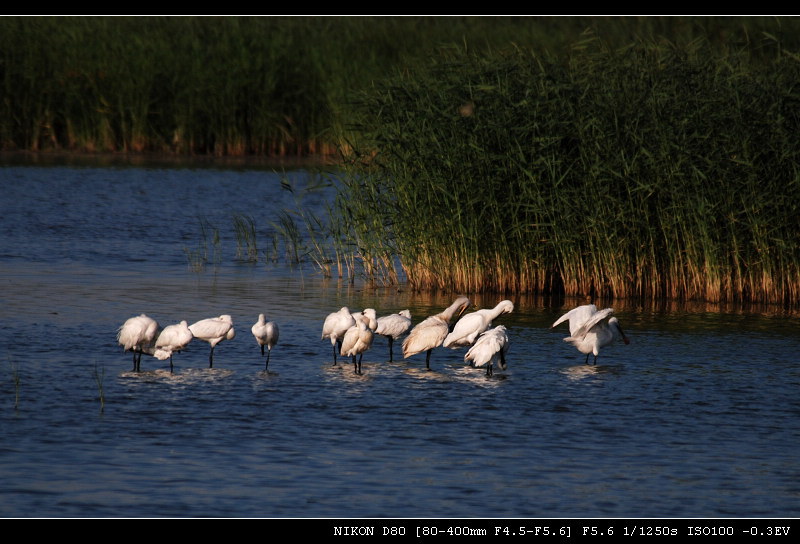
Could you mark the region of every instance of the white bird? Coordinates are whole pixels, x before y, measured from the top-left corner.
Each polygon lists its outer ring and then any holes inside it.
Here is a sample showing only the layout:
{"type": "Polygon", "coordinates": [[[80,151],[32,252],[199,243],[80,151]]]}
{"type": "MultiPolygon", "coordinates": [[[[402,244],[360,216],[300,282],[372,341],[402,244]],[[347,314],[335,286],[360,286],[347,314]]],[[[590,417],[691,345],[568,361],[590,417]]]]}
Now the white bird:
{"type": "Polygon", "coordinates": [[[133,371],[138,372],[140,369],[141,356],[143,352],[152,353],[153,344],[157,337],[159,331],[159,327],[157,322],[144,314],[129,318],[118,330],[117,339],[119,344],[127,351],[133,351],[133,371]]]}
{"type": "Polygon", "coordinates": [[[374,320],[375,311],[371,309],[371,318],[369,309],[357,315],[356,326],[350,328],[345,334],[342,340],[341,355],[344,356],[352,357],[355,374],[361,374],[361,362],[364,352],[371,348],[374,338],[374,333],[370,324],[376,321],[374,320]]]}
{"type": "Polygon", "coordinates": [[[340,339],[340,350],[342,353],[352,348],[355,339],[358,335],[359,321],[363,320],[369,329],[374,333],[377,328],[377,315],[375,310],[371,308],[368,308],[363,311],[351,314],[354,320],[354,325],[350,327],[340,339]]]}
{"type": "Polygon", "coordinates": [[[563,340],[572,344],[582,353],[586,354],[586,365],[589,360],[589,355],[593,354],[595,365],[601,348],[607,346],[620,336],[626,345],[630,342],[621,327],[616,317],[612,317],[605,321],[613,312],[613,308],[608,308],[598,311],[594,303],[574,308],[559,318],[551,327],[552,328],[568,320],[571,335],[563,340]]]}
{"type": "Polygon", "coordinates": [[[386,337],[388,341],[390,356],[389,362],[393,361],[393,342],[397,340],[404,335],[410,330],[412,324],[410,311],[407,309],[395,314],[384,316],[377,319],[377,328],[375,331],[376,334],[386,337]]]}
{"type": "Polygon", "coordinates": [[[279,335],[279,330],[278,326],[274,321],[266,322],[265,314],[259,314],[258,320],[251,329],[251,331],[255,338],[261,349],[262,357],[265,355],[265,345],[268,350],[266,359],[265,370],[268,369],[269,358],[271,353],[271,349],[278,343],[279,335]]]}
{"type": "Polygon", "coordinates": [[[168,358],[170,362],[170,371],[173,372],[173,362],[172,357],[174,352],[180,352],[191,342],[193,336],[185,319],[178,324],[166,326],[155,342],[153,356],[160,360],[164,360],[168,358]]]}
{"type": "Polygon", "coordinates": [[[439,314],[427,318],[415,326],[402,343],[404,359],[427,350],[426,361],[426,368],[429,369],[430,356],[433,349],[441,345],[448,333],[450,321],[455,314],[460,314],[469,306],[470,302],[466,296],[460,296],[446,309],[439,314]]]}
{"type": "Polygon", "coordinates": [[[344,306],[337,312],[332,313],[327,316],[324,322],[322,332],[322,339],[329,338],[332,344],[334,359],[334,365],[337,365],[337,345],[341,349],[342,339],[347,330],[356,325],[356,321],[350,311],[348,307],[344,306]]]}
{"type": "Polygon", "coordinates": [[[452,331],[447,336],[443,342],[443,347],[457,348],[470,346],[475,342],[479,335],[485,331],[492,325],[492,321],[502,314],[513,312],[514,306],[510,300],[503,300],[495,307],[491,309],[483,309],[463,315],[456,323],[452,331]]]}
{"type": "Polygon", "coordinates": [[[215,346],[224,340],[232,340],[235,336],[235,331],[233,326],[232,317],[229,315],[222,315],[218,317],[204,319],[190,325],[189,328],[195,338],[202,341],[208,342],[211,346],[209,358],[209,368],[213,368],[213,355],[215,346]]]}
{"type": "Polygon", "coordinates": [[[353,314],[354,319],[358,319],[360,315],[361,319],[364,319],[369,329],[374,333],[377,328],[377,315],[375,310],[371,308],[367,308],[357,314],[353,314]]]}
{"type": "Polygon", "coordinates": [[[465,362],[472,361],[475,367],[479,367],[487,365],[487,376],[493,376],[493,366],[495,357],[499,355],[498,365],[502,371],[507,368],[505,356],[509,348],[509,342],[505,326],[500,325],[482,333],[474,344],[467,352],[464,358],[465,362]]]}

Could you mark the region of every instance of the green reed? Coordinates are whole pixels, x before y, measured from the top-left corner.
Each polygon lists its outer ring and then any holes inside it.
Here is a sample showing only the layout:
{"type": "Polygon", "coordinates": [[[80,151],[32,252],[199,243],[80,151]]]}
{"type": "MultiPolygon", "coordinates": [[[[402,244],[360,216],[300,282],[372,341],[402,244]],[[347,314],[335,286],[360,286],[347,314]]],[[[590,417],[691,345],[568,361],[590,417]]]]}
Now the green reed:
{"type": "Polygon", "coordinates": [[[233,226],[237,244],[236,258],[245,260],[249,262],[257,262],[258,258],[257,236],[255,222],[254,218],[245,214],[235,213],[233,217],[233,226]]]}
{"type": "Polygon", "coordinates": [[[612,49],[590,40],[572,52],[567,61],[517,48],[485,55],[451,50],[426,69],[405,73],[364,94],[352,130],[361,135],[347,151],[338,213],[353,218],[361,255],[397,257],[410,285],[423,289],[450,289],[463,292],[504,291],[724,300],[744,299],[771,302],[797,302],[800,283],[800,218],[797,208],[800,197],[800,102],[796,93],[800,79],[800,58],[769,39],[762,46],[775,52],[768,62],[746,48],[721,55],[701,40],[680,47],[662,42],[637,42],[626,48],[612,49]]]}
{"type": "Polygon", "coordinates": [[[213,262],[215,268],[221,261],[221,244],[220,235],[218,229],[212,226],[206,218],[200,216],[199,221],[201,235],[196,249],[190,249],[184,245],[184,252],[186,256],[190,270],[197,272],[202,271],[208,262],[213,262]],[[213,254],[209,258],[209,237],[211,237],[211,242],[213,254]]]}
{"type": "Polygon", "coordinates": [[[96,362],[93,371],[93,376],[99,391],[99,395],[101,406],[101,413],[104,409],[104,403],[105,399],[104,394],[104,381],[105,369],[103,365],[99,371],[96,362]]]}
{"type": "MultiPolygon", "coordinates": [[[[399,70],[413,70],[426,65],[439,48],[458,43],[472,52],[496,50],[513,42],[520,47],[560,54],[584,47],[582,33],[588,30],[614,48],[641,36],[661,36],[673,43],[688,43],[699,36],[706,36],[720,49],[735,47],[742,40],[758,41],[768,31],[785,50],[798,50],[798,22],[792,18],[724,17],[2,17],[0,27],[0,149],[137,152],[142,151],[220,155],[298,155],[331,152],[344,141],[339,134],[348,131],[352,94],[399,70]]],[[[775,55],[776,48],[755,51],[763,58],[775,55]]]]}

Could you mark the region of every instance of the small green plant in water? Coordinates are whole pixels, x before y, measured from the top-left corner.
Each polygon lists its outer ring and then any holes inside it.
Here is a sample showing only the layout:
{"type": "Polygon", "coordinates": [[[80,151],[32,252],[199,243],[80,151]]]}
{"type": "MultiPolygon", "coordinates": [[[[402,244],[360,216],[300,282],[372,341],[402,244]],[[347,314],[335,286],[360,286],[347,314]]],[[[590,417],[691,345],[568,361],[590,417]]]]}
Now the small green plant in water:
{"type": "Polygon", "coordinates": [[[235,235],[237,240],[237,249],[236,258],[246,260],[249,262],[257,262],[258,258],[258,254],[255,223],[253,217],[241,214],[235,214],[233,219],[235,235]]]}
{"type": "Polygon", "coordinates": [[[99,390],[100,401],[101,405],[101,413],[104,409],[104,390],[103,386],[104,376],[104,364],[99,371],[96,363],[95,363],[93,375],[99,390]]]}
{"type": "Polygon", "coordinates": [[[201,217],[199,220],[201,234],[201,238],[196,249],[191,250],[185,246],[184,250],[190,270],[194,272],[199,272],[203,270],[205,266],[209,261],[208,246],[208,241],[209,235],[211,233],[213,250],[213,262],[216,267],[221,261],[221,246],[219,233],[218,229],[213,227],[207,219],[201,217]]]}

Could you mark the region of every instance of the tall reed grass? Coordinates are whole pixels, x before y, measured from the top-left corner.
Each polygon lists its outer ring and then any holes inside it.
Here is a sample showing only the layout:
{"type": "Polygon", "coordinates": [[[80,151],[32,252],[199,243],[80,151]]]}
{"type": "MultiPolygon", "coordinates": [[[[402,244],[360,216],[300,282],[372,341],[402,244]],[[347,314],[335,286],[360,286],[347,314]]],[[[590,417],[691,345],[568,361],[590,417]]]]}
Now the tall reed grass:
{"type": "Polygon", "coordinates": [[[800,56],[768,37],[756,57],[752,47],[720,54],[701,40],[680,47],[670,43],[643,41],[615,50],[592,38],[576,46],[567,61],[520,48],[483,55],[457,50],[444,54],[424,70],[408,71],[364,94],[351,131],[360,135],[344,153],[343,189],[337,204],[338,215],[350,218],[362,254],[377,263],[398,261],[409,283],[419,289],[585,294],[620,297],[745,300],[785,303],[800,302],[800,56]]]}
{"type": "Polygon", "coordinates": [[[458,43],[472,52],[490,51],[514,43],[524,48],[563,54],[587,28],[615,47],[643,36],[663,36],[675,43],[687,43],[701,35],[723,50],[767,30],[791,50],[798,50],[800,22],[792,18],[724,17],[48,17],[0,17],[0,149],[147,152],[220,155],[299,155],[334,152],[350,117],[352,95],[392,73],[424,66],[439,47],[458,43]]]}

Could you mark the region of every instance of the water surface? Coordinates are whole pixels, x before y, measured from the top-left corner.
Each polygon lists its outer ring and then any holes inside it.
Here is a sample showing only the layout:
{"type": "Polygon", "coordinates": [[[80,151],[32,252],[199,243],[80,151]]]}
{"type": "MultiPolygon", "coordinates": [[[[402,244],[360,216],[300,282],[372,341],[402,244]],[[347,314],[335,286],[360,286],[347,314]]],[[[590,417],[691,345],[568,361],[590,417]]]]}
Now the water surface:
{"type": "MultiPolygon", "coordinates": [[[[5,166],[0,173],[0,515],[7,517],[206,517],[793,517],[800,514],[800,405],[799,386],[800,322],[795,314],[775,309],[669,305],[660,308],[615,301],[616,313],[632,342],[604,349],[595,367],[564,341],[566,325],[554,330],[549,325],[577,301],[515,298],[516,311],[495,321],[509,328],[508,369],[491,377],[463,364],[464,350],[436,350],[428,373],[422,355],[388,362],[388,343],[378,338],[363,360],[364,375],[356,377],[349,362],[333,366],[330,342],[320,340],[323,317],[345,305],[355,310],[373,306],[380,315],[410,308],[415,323],[449,305],[455,294],[425,294],[322,278],[311,265],[237,260],[232,223],[235,213],[255,218],[261,251],[267,252],[278,212],[293,205],[295,195],[281,188],[282,176],[265,169],[5,166]],[[216,347],[213,368],[208,368],[208,345],[196,341],[174,358],[174,375],[166,362],[143,356],[141,373],[132,372],[132,358],[116,344],[116,330],[128,317],[145,312],[163,325],[231,313],[238,335],[216,347]],[[260,312],[280,324],[281,336],[267,371],[250,329],[260,312]],[[202,245],[201,219],[219,230],[221,259],[196,271],[186,254],[202,245]],[[95,372],[102,374],[103,409],[95,372]]],[[[498,297],[471,295],[478,307],[495,306],[498,297]]],[[[322,206],[330,192],[308,196],[309,206],[322,206]]],[[[302,185],[307,173],[297,170],[291,177],[302,185]]]]}

